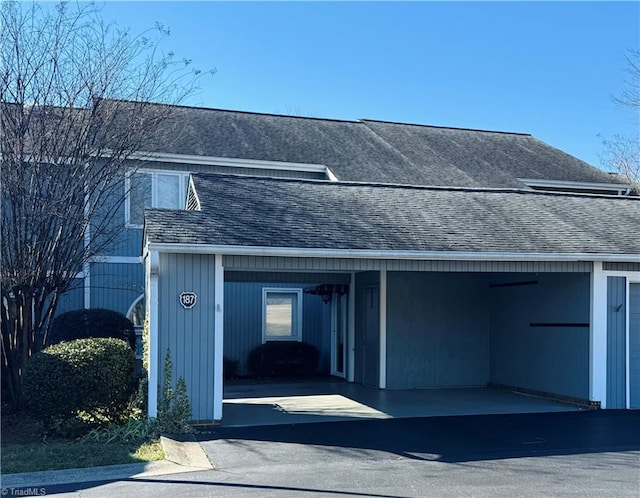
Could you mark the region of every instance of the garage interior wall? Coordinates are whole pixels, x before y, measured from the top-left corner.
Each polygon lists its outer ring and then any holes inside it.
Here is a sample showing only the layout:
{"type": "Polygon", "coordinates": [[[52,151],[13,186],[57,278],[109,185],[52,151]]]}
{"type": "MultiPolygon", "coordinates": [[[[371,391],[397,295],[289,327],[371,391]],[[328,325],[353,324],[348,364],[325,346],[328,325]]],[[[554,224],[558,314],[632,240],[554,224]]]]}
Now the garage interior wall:
{"type": "Polygon", "coordinates": [[[486,275],[458,273],[436,273],[388,272],[387,293],[388,298],[387,319],[387,388],[404,389],[486,386],[489,379],[489,325],[486,275]]]}
{"type": "Polygon", "coordinates": [[[583,399],[589,399],[589,353],[590,283],[588,274],[515,274],[500,277],[500,283],[494,283],[490,288],[490,382],[583,399]],[[520,282],[537,282],[526,285],[502,285],[510,281],[516,284],[520,282]]]}

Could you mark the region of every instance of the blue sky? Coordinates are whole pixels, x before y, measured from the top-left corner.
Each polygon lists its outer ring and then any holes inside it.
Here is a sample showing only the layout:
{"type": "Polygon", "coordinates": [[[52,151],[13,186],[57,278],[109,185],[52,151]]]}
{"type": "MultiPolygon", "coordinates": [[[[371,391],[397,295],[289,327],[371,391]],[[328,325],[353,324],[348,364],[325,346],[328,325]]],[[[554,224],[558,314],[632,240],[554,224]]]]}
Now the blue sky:
{"type": "Polygon", "coordinates": [[[146,2],[105,2],[103,17],[137,33],[159,21],[172,29],[163,47],[191,60],[201,69],[217,68],[215,76],[202,78],[200,92],[185,102],[190,105],[271,113],[297,114],[340,119],[363,118],[468,128],[526,132],[597,166],[601,166],[602,136],[639,134],[633,114],[620,109],[610,98],[623,89],[625,51],[640,46],[640,2],[353,2],[146,2]]]}

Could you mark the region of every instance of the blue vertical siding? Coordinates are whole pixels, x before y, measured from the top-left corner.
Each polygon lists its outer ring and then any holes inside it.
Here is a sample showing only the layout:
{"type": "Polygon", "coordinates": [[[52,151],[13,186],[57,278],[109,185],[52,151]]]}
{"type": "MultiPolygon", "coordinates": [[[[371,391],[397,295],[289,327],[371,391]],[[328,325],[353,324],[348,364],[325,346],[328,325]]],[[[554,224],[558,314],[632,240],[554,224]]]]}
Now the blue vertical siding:
{"type": "Polygon", "coordinates": [[[640,408],[640,284],[636,283],[630,284],[629,307],[629,367],[630,401],[630,408],[640,408]]]}
{"type": "Polygon", "coordinates": [[[486,386],[489,375],[489,340],[488,299],[486,275],[470,274],[388,272],[387,338],[387,387],[398,389],[486,386]]]}
{"type": "Polygon", "coordinates": [[[640,263],[620,262],[603,262],[603,270],[620,271],[640,271],[640,263]]]}
{"type": "Polygon", "coordinates": [[[589,349],[590,283],[588,274],[510,274],[491,280],[493,286],[487,289],[490,299],[490,382],[585,399],[589,397],[589,349]],[[522,282],[538,282],[532,285],[512,286],[494,286],[500,284],[522,282]],[[566,326],[548,326],[554,324],[566,326]]]}
{"type": "Polygon", "coordinates": [[[358,272],[355,276],[355,290],[356,294],[355,299],[355,342],[353,346],[354,350],[354,382],[363,383],[364,354],[363,356],[364,344],[364,340],[365,290],[367,286],[379,285],[380,281],[380,273],[377,271],[358,272]]]}
{"type": "Polygon", "coordinates": [[[192,409],[192,419],[197,420],[213,420],[214,376],[215,260],[214,255],[161,254],[159,271],[158,334],[158,356],[160,363],[160,379],[164,378],[164,359],[168,349],[172,357],[174,382],[180,375],[185,379],[192,409]],[[179,294],[184,291],[197,293],[197,303],[192,309],[185,309],[179,302],[179,294]]]}
{"type": "MultiPolygon", "coordinates": [[[[263,287],[276,288],[299,288],[303,289],[326,282],[320,280],[312,283],[302,275],[290,274],[282,274],[288,282],[225,282],[225,318],[224,357],[239,362],[239,374],[248,374],[247,365],[247,360],[250,350],[262,344],[262,291],[263,287]]],[[[319,373],[328,374],[330,366],[330,305],[323,303],[320,296],[303,293],[303,308],[302,341],[314,345],[320,352],[319,373]]],[[[272,280],[277,280],[277,274],[273,274],[272,280]]],[[[323,276],[315,274],[315,279],[323,276]]]]}
{"type": "Polygon", "coordinates": [[[91,274],[91,308],[106,308],[126,314],[130,306],[144,291],[143,264],[136,264],[93,263],[90,268],[91,274]]]}
{"type": "Polygon", "coordinates": [[[60,296],[56,310],[56,316],[66,312],[85,308],[84,307],[84,279],[80,278],[76,278],[69,290],[68,290],[60,296]]]}
{"type": "Polygon", "coordinates": [[[607,408],[624,408],[626,404],[626,279],[622,277],[607,277],[607,408]]]}

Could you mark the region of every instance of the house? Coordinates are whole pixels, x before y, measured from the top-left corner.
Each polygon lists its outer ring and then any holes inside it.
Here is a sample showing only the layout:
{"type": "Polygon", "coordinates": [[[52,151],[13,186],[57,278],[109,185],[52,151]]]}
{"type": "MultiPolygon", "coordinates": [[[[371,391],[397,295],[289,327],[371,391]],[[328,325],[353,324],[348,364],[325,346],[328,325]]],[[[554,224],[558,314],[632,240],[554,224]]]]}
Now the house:
{"type": "Polygon", "coordinates": [[[122,239],[84,274],[83,287],[67,300],[119,310],[134,318],[148,316],[150,329],[150,415],[155,415],[163,353],[171,350],[175,373],[186,379],[195,420],[219,420],[222,416],[223,357],[238,361],[243,370],[249,350],[269,340],[299,340],[313,344],[321,351],[320,372],[381,389],[413,389],[497,385],[608,408],[640,408],[640,200],[626,183],[526,134],[448,128],[367,120],[345,121],[184,107],[176,107],[170,126],[134,160],[139,161],[122,214],[122,239]]]}

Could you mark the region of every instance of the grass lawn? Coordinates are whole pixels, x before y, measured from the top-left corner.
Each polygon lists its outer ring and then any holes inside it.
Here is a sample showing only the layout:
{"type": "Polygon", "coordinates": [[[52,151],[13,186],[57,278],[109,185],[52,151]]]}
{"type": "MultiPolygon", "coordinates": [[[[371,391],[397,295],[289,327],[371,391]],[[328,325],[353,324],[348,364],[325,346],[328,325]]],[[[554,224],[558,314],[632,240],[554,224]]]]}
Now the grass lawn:
{"type": "Polygon", "coordinates": [[[27,413],[9,414],[3,409],[2,418],[0,456],[2,474],[87,467],[161,460],[165,457],[160,442],[156,440],[148,442],[130,443],[115,442],[111,443],[81,442],[73,440],[43,438],[37,431],[37,424],[27,413]]]}

